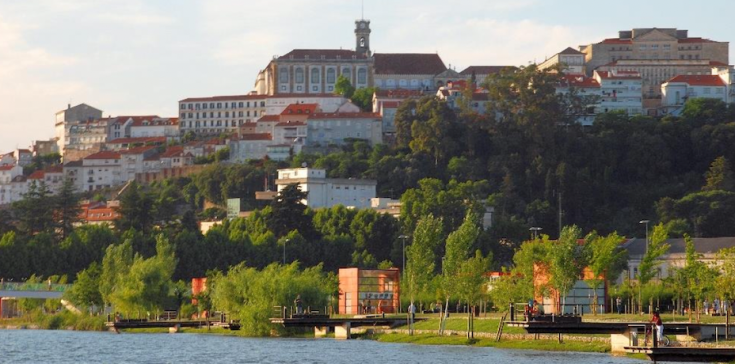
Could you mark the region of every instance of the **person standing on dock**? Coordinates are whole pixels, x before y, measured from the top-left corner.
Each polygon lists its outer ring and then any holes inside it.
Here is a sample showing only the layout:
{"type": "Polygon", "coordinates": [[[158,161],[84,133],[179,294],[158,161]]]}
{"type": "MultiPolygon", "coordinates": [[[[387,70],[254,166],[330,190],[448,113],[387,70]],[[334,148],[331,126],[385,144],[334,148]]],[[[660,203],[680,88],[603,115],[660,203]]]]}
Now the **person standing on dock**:
{"type": "Polygon", "coordinates": [[[297,314],[301,315],[303,312],[302,301],[299,293],[294,301],[294,306],[295,304],[297,314]]]}
{"type": "Polygon", "coordinates": [[[616,302],[617,312],[619,315],[622,314],[622,300],[619,296],[616,298],[616,302]]]}
{"type": "Polygon", "coordinates": [[[703,301],[704,313],[705,315],[709,315],[709,303],[707,299],[705,297],[704,303],[703,301]]]}
{"type": "Polygon", "coordinates": [[[660,312],[657,308],[653,313],[653,315],[650,321],[650,322],[654,324],[656,328],[656,338],[659,343],[663,342],[662,341],[663,333],[663,329],[664,329],[662,320],[660,316],[660,312]]]}

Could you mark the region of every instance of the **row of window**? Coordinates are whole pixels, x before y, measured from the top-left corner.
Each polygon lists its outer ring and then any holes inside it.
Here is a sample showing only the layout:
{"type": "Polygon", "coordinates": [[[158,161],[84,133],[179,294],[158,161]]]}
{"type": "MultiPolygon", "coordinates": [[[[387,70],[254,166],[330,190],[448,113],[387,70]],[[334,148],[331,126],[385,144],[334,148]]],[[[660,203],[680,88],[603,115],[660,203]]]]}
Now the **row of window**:
{"type": "MultiPolygon", "coordinates": [[[[250,108],[252,103],[251,102],[249,101],[245,102],[203,103],[180,103],[180,110],[189,110],[212,109],[219,109],[250,108]]],[[[253,101],[252,104],[252,107],[265,107],[265,101],[253,101]]]]}
{"type": "MultiPolygon", "coordinates": [[[[222,126],[227,127],[235,127],[239,126],[243,124],[243,120],[224,120],[224,122],[221,120],[213,121],[201,121],[203,122],[197,121],[193,122],[188,120],[188,128],[192,128],[193,127],[197,128],[204,127],[213,127],[215,126],[220,127],[222,126]]],[[[187,128],[187,123],[183,122],[181,127],[187,128]]]]}
{"type": "MultiPolygon", "coordinates": [[[[321,83],[321,68],[313,67],[310,72],[310,83],[321,83]]],[[[294,72],[294,82],[303,84],[305,81],[305,68],[297,67],[294,72]]],[[[332,84],[336,83],[337,73],[335,68],[328,68],[326,71],[326,84],[332,84]]],[[[357,84],[367,84],[367,69],[363,68],[359,68],[357,74],[357,84]]],[[[288,68],[284,67],[279,69],[279,83],[289,83],[289,72],[288,68]]],[[[342,69],[342,73],[347,79],[351,80],[351,69],[347,67],[342,69]]]]}
{"type": "MultiPolygon", "coordinates": [[[[193,113],[189,112],[189,113],[182,112],[180,115],[180,119],[198,119],[215,118],[215,112],[210,112],[208,118],[206,112],[198,113],[200,112],[193,113]]],[[[251,117],[251,112],[249,111],[244,112],[242,111],[237,112],[233,111],[232,113],[232,117],[251,117]]],[[[228,112],[224,112],[224,118],[230,118],[230,112],[226,111],[228,112]]],[[[258,111],[254,109],[252,117],[258,117],[258,111]]],[[[216,118],[223,118],[222,112],[217,112],[216,118]]]]}

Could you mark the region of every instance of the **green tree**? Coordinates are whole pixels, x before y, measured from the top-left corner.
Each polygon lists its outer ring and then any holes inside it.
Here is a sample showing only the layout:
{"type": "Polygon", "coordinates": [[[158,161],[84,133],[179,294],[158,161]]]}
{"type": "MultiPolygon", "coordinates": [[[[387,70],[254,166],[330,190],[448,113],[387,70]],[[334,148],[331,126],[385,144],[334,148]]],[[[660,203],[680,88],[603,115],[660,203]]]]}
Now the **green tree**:
{"type": "Polygon", "coordinates": [[[443,239],[443,229],[441,220],[432,216],[434,215],[429,215],[419,220],[413,233],[413,242],[407,247],[406,258],[407,259],[406,268],[407,292],[411,303],[415,302],[417,297],[426,290],[434,274],[436,256],[434,252],[443,239]]]}
{"type": "Polygon", "coordinates": [[[661,223],[654,227],[653,232],[647,245],[646,251],[641,260],[641,262],[638,267],[638,273],[636,277],[638,280],[638,286],[639,290],[638,295],[638,303],[639,309],[642,313],[642,297],[641,293],[642,287],[647,285],[654,278],[658,275],[660,262],[659,258],[667,252],[670,246],[666,241],[668,238],[668,232],[663,224],[661,223]]]}
{"type": "Polygon", "coordinates": [[[614,232],[606,236],[600,236],[595,232],[591,232],[585,239],[586,243],[585,246],[588,251],[589,261],[588,266],[593,275],[592,279],[586,281],[593,290],[593,303],[591,307],[593,314],[597,315],[597,304],[598,300],[597,289],[606,281],[614,281],[621,272],[614,268],[620,266],[619,261],[626,261],[627,255],[626,251],[620,248],[620,243],[625,239],[614,232]]]}
{"type": "Polygon", "coordinates": [[[22,199],[13,203],[13,208],[18,219],[18,225],[19,231],[29,236],[42,232],[53,233],[54,219],[53,213],[54,211],[53,200],[51,197],[51,193],[44,181],[38,183],[34,180],[29,185],[27,193],[23,195],[22,199]]]}
{"type": "Polygon", "coordinates": [[[113,299],[113,295],[119,288],[119,282],[122,276],[126,275],[129,271],[134,259],[131,240],[125,240],[122,244],[116,245],[111,245],[107,247],[105,255],[102,261],[102,270],[100,278],[99,290],[103,301],[106,305],[111,303],[113,299]]]}
{"type": "Polygon", "coordinates": [[[583,269],[586,263],[582,249],[577,241],[581,236],[581,229],[576,226],[565,226],[558,241],[549,250],[550,257],[549,262],[550,283],[559,295],[561,299],[561,308],[558,313],[563,314],[566,303],[566,296],[580,277],[583,269]]]}
{"type": "Polygon", "coordinates": [[[340,75],[337,79],[334,89],[334,93],[338,95],[342,95],[344,97],[348,99],[352,98],[353,94],[355,93],[355,89],[352,85],[349,79],[347,79],[344,75],[340,75]]]}
{"type": "Polygon", "coordinates": [[[74,183],[70,178],[66,178],[54,199],[55,201],[57,231],[59,231],[61,239],[65,239],[73,230],[75,225],[80,219],[81,208],[79,204],[80,198],[78,194],[76,193],[74,183]]]}
{"type": "Polygon", "coordinates": [[[129,183],[120,197],[120,206],[116,208],[119,216],[115,223],[116,228],[120,231],[126,231],[130,229],[134,229],[138,231],[145,232],[149,231],[152,225],[152,210],[153,204],[152,197],[147,193],[134,181],[129,183]]]}
{"type": "Polygon", "coordinates": [[[708,171],[705,175],[706,183],[702,188],[702,190],[707,191],[716,190],[735,191],[735,177],[728,161],[723,155],[713,161],[708,171]]]}
{"type": "Polygon", "coordinates": [[[721,273],[717,278],[715,282],[718,293],[725,299],[732,301],[735,297],[735,248],[726,248],[719,251],[717,257],[722,263],[720,267],[721,273]]]}
{"type": "Polygon", "coordinates": [[[100,279],[102,272],[100,265],[96,262],[93,262],[89,267],[77,273],[75,281],[70,290],[64,293],[65,298],[76,305],[78,307],[84,307],[99,306],[103,305],[103,300],[100,291],[100,279]]]}
{"type": "MultiPolygon", "coordinates": [[[[466,262],[472,247],[479,235],[480,229],[477,224],[477,217],[470,212],[465,217],[465,219],[458,229],[449,234],[446,240],[445,254],[442,260],[442,289],[446,302],[445,307],[448,307],[450,297],[461,293],[460,286],[456,284],[461,278],[463,264],[466,262]]],[[[440,334],[444,330],[447,314],[446,309],[440,321],[440,334]]]]}
{"type": "Polygon", "coordinates": [[[366,87],[354,91],[350,98],[353,103],[359,107],[364,112],[372,112],[372,101],[374,93],[379,90],[374,87],[366,87]]]}
{"type": "Polygon", "coordinates": [[[315,236],[313,229],[313,225],[307,208],[303,201],[307,198],[308,192],[301,191],[300,186],[296,183],[286,186],[281,190],[271,204],[271,211],[267,219],[268,228],[278,237],[283,236],[296,229],[303,237],[311,238],[315,236]]]}

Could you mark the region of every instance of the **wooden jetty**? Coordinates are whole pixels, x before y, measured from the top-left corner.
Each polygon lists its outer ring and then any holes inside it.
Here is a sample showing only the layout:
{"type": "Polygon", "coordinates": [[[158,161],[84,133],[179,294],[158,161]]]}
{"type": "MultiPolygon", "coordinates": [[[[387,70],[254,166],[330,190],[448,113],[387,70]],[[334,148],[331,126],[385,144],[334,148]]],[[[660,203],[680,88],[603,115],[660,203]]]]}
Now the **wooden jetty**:
{"type": "Polygon", "coordinates": [[[647,355],[652,361],[691,362],[730,362],[735,360],[735,348],[696,347],[659,347],[655,348],[649,347],[630,346],[632,347],[625,347],[627,353],[641,353],[647,355]]]}
{"type": "MultiPolygon", "coordinates": [[[[335,338],[340,339],[351,339],[351,329],[359,327],[394,327],[408,324],[408,318],[393,317],[380,315],[362,315],[353,317],[337,318],[333,318],[328,315],[294,315],[291,317],[286,317],[270,318],[271,324],[278,324],[287,327],[314,327],[316,337],[324,337],[328,333],[330,329],[334,329],[335,338]]],[[[414,321],[419,321],[423,319],[417,319],[414,321]]]]}
{"type": "Polygon", "coordinates": [[[106,322],[106,326],[111,329],[117,331],[124,329],[157,328],[175,328],[192,327],[196,328],[207,327],[218,327],[233,330],[240,330],[240,323],[235,321],[228,322],[224,322],[201,320],[157,320],[135,319],[122,319],[120,320],[106,322]]]}

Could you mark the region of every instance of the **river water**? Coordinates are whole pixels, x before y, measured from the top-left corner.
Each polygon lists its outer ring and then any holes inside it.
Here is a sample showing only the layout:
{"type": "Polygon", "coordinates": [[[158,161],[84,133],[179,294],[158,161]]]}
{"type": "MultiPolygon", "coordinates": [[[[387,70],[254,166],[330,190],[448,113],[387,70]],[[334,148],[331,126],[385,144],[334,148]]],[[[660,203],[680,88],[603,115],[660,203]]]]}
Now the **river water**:
{"type": "Polygon", "coordinates": [[[395,363],[448,364],[471,363],[513,364],[541,364],[552,363],[575,364],[582,363],[611,364],[644,363],[640,361],[603,354],[548,352],[455,346],[429,346],[382,343],[369,340],[299,339],[246,338],[199,334],[120,334],[96,332],[26,330],[0,330],[0,363],[352,363],[395,363]]]}

